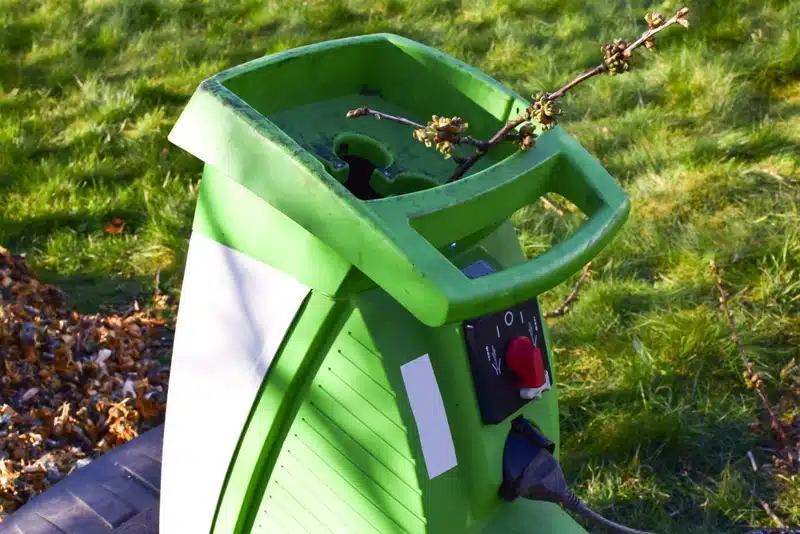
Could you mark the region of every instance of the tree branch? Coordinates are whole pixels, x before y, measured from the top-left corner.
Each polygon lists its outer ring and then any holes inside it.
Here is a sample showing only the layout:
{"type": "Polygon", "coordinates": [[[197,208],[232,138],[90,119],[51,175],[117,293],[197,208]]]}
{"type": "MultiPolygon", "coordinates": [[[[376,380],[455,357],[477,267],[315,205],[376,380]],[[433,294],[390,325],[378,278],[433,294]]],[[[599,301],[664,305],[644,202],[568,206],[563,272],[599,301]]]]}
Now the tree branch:
{"type": "Polygon", "coordinates": [[[424,128],[424,125],[415,122],[409,119],[395,116],[365,107],[361,107],[356,109],[348,111],[346,115],[347,118],[354,118],[367,116],[371,116],[378,120],[384,119],[399,123],[417,129],[424,128]]]}
{"type": "MultiPolygon", "coordinates": [[[[676,12],[673,17],[657,27],[648,29],[640,38],[625,49],[622,53],[626,58],[631,57],[633,51],[643,45],[658,33],[670,26],[677,23],[685,26],[689,24],[686,22],[685,17],[688,13],[689,9],[685,7],[676,12]]],[[[608,70],[604,62],[574,79],[556,91],[548,95],[548,100],[554,101],[562,97],[568,90],[593,77],[608,70]]]]}
{"type": "MultiPolygon", "coordinates": [[[[512,133],[517,127],[530,121],[535,117],[541,122],[543,116],[548,117],[548,123],[543,125],[552,127],[555,123],[555,114],[542,115],[541,107],[537,110],[535,106],[542,106],[542,97],[538,97],[540,102],[532,102],[520,116],[507,121],[487,142],[442,129],[436,133],[437,144],[446,143],[444,153],[452,155],[452,148],[449,144],[468,144],[475,147],[476,152],[468,158],[457,157],[456,161],[459,165],[447,182],[453,182],[463,177],[491,148],[500,143],[511,140],[519,140],[521,137],[512,133]]],[[[677,23],[688,28],[688,22],[685,18],[689,11],[688,7],[683,7],[671,18],[663,22],[663,15],[657,14],[658,20],[651,19],[649,13],[646,19],[650,27],[641,37],[625,48],[606,58],[604,62],[576,77],[554,92],[544,94],[543,100],[555,104],[566,92],[596,75],[609,71],[608,60],[619,60],[620,53],[625,61],[632,56],[633,51],[644,45],[650,46],[656,34],[677,23]]],[[[348,111],[347,118],[371,116],[377,119],[386,119],[418,129],[424,129],[428,126],[400,117],[394,116],[364,107],[348,111]]],[[[532,146],[535,136],[531,133],[521,148],[526,149],[532,146]]],[[[426,144],[431,145],[430,141],[426,139],[426,144]]],[[[614,66],[612,61],[612,71],[614,66]]]]}
{"type": "Polygon", "coordinates": [[[779,528],[786,528],[785,524],[772,510],[768,503],[767,503],[757,495],[753,489],[749,487],[749,492],[753,498],[757,501],[765,512],[775,524],[779,528]]]}
{"type": "MultiPolygon", "coordinates": [[[[506,136],[517,127],[531,119],[532,110],[530,106],[523,114],[509,121],[488,141],[481,154],[476,158],[469,160],[456,171],[449,181],[451,182],[459,179],[493,146],[506,140],[506,136]]],[[[657,27],[649,29],[636,41],[625,49],[622,53],[626,58],[630,57],[633,51],[643,45],[659,32],[676,23],[687,26],[688,22],[684,19],[690,10],[684,6],[673,17],[657,27]]],[[[564,95],[567,91],[591,78],[608,70],[606,63],[602,63],[578,76],[554,92],[546,95],[547,101],[554,102],[564,95]]]]}
{"type": "Polygon", "coordinates": [[[624,52],[625,57],[630,57],[632,51],[641,46],[648,40],[661,31],[674,24],[678,23],[685,27],[688,27],[688,22],[685,18],[689,11],[690,10],[686,7],[679,9],[674,16],[659,26],[648,30],[636,41],[629,46],[627,48],[624,52]]]}
{"type": "Polygon", "coordinates": [[[463,177],[470,168],[482,157],[487,153],[490,148],[502,142],[513,139],[516,140],[520,137],[511,133],[516,127],[530,119],[529,115],[524,114],[515,119],[506,123],[494,136],[487,141],[480,144],[476,153],[465,161],[449,178],[448,183],[455,181],[463,177]]]}
{"type": "Polygon", "coordinates": [[[450,177],[449,182],[455,181],[461,178],[486,152],[478,151],[477,152],[465,160],[456,170],[450,177]]]}
{"type": "Polygon", "coordinates": [[[548,100],[554,101],[562,97],[568,90],[593,77],[606,71],[607,70],[605,64],[601,64],[582,74],[563,86],[553,93],[548,95],[548,100]]]}
{"type": "Polygon", "coordinates": [[[748,382],[754,388],[761,399],[764,407],[768,413],[770,418],[772,428],[781,443],[786,443],[788,438],[776,414],[772,404],[767,397],[762,388],[762,381],[758,374],[754,370],[753,366],[746,354],[741,343],[733,315],[728,306],[728,302],[727,293],[723,286],[723,281],[718,267],[712,259],[710,264],[710,268],[716,279],[716,285],[720,294],[719,301],[721,307],[728,319],[731,330],[731,338],[738,349],[738,353],[748,373],[746,373],[748,382]]]}
{"type": "Polygon", "coordinates": [[[591,273],[591,261],[583,267],[581,275],[575,284],[572,290],[563,303],[553,311],[544,313],[545,318],[565,316],[572,302],[577,296],[581,286],[591,273]]]}

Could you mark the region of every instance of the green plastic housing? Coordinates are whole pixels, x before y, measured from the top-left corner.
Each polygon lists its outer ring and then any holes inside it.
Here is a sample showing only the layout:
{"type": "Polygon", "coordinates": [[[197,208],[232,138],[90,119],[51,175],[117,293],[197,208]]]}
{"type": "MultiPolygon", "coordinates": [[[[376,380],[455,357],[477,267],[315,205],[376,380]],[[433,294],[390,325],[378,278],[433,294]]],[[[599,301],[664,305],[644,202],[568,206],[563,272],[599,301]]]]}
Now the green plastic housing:
{"type": "Polygon", "coordinates": [[[169,139],[206,163],[193,230],[291,275],[311,289],[263,382],[221,492],[213,532],[509,533],[585,532],[555,504],[499,500],[503,446],[514,415],[526,415],[558,445],[557,385],[498,425],[482,425],[460,321],[501,310],[537,297],[574,274],[612,239],[629,214],[629,199],[599,163],[560,127],[542,134],[530,153],[501,147],[460,181],[445,184],[455,165],[413,139],[407,127],[370,118],[344,119],[348,110],[365,105],[424,123],[434,114],[467,117],[473,136],[487,138],[529,104],[520,96],[479,71],[436,50],[395,35],[377,34],[321,43],[261,58],[221,73],[201,83],[175,127],[169,139]],[[438,381],[458,461],[457,467],[432,479],[426,474],[420,440],[399,367],[427,353],[438,381]],[[525,259],[508,217],[548,192],[561,194],[590,216],[585,224],[568,239],[535,259],[525,259]],[[368,181],[375,198],[364,200],[350,191],[354,177],[342,148],[375,164],[368,181]],[[460,269],[481,258],[498,268],[498,272],[470,280],[460,269]]]}
{"type": "Polygon", "coordinates": [[[413,192],[366,201],[359,200],[325,167],[342,169],[347,165],[332,154],[337,137],[345,132],[367,132],[395,148],[404,167],[384,174],[384,190],[403,183],[402,177],[427,175],[429,184],[446,179],[454,165],[441,159],[435,152],[413,144],[410,130],[381,120],[379,132],[371,118],[343,119],[347,110],[362,105],[374,105],[424,122],[431,114],[467,116],[474,135],[487,137],[528,104],[519,96],[482,73],[435,50],[397,36],[380,34],[334,41],[288,51],[244,64],[206,80],[194,95],[169,139],[243,186],[299,226],[297,249],[281,251],[283,258],[274,260],[291,271],[299,268],[298,279],[323,292],[335,294],[353,268],[387,292],[423,323],[435,327],[513,305],[547,291],[569,277],[603,248],[622,225],[629,211],[628,198],[602,166],[559,126],[541,136],[534,151],[515,151],[458,181],[413,192]],[[469,279],[447,258],[449,244],[460,241],[463,249],[490,233],[515,211],[550,191],[563,195],[590,217],[577,233],[539,257],[480,279],[469,279]],[[315,271],[324,264],[324,275],[315,271]]]}

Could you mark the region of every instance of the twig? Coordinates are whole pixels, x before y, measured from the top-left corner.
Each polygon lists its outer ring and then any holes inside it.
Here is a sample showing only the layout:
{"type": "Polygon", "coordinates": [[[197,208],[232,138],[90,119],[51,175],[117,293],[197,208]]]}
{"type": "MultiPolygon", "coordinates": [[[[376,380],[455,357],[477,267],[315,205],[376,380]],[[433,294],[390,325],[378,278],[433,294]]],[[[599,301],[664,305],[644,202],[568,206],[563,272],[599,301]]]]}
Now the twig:
{"type": "Polygon", "coordinates": [[[723,286],[723,282],[717,264],[712,260],[710,264],[710,268],[716,279],[716,285],[720,294],[719,301],[722,308],[728,319],[731,330],[731,337],[737,347],[740,358],[745,366],[747,371],[747,375],[754,388],[761,399],[764,407],[768,413],[770,418],[772,428],[776,434],[780,442],[786,443],[787,436],[777,416],[771,403],[762,389],[762,383],[760,378],[754,369],[744,350],[738,334],[734,318],[728,306],[727,294],[723,286]]]}
{"type": "Polygon", "coordinates": [[[161,269],[157,270],[154,276],[154,298],[157,299],[160,295],[160,270],[161,269]]]}
{"type": "Polygon", "coordinates": [[[541,197],[542,202],[547,210],[554,211],[560,216],[564,216],[564,212],[549,200],[546,195],[541,197]]]}
{"type": "Polygon", "coordinates": [[[486,141],[478,140],[470,136],[462,136],[454,135],[452,141],[457,144],[469,144],[474,146],[480,150],[484,150],[488,147],[486,141]]]}
{"type": "MultiPolygon", "coordinates": [[[[456,181],[463,177],[470,168],[482,157],[487,153],[490,148],[504,141],[511,139],[512,131],[521,124],[530,120],[529,110],[525,110],[527,111],[515,119],[506,122],[506,124],[477,150],[475,154],[466,160],[454,173],[447,182],[456,181]]],[[[518,138],[515,135],[514,139],[518,138]]]]}
{"type": "MultiPolygon", "coordinates": [[[[785,525],[781,519],[775,515],[768,503],[767,503],[757,496],[753,487],[749,485],[748,490],[750,494],[761,506],[770,518],[777,524],[780,529],[786,529],[785,525]]],[[[745,534],[800,534],[800,531],[794,529],[788,530],[759,529],[749,531],[745,534]]],[[[720,483],[703,472],[698,474],[718,488],[720,483]]],[[[713,489],[703,486],[689,477],[688,474],[683,474],[693,483],[699,485],[711,493],[714,493],[713,489]]]]}
{"type": "MultiPolygon", "coordinates": [[[[461,178],[493,147],[502,142],[522,139],[514,131],[518,126],[531,121],[535,116],[546,130],[555,125],[555,114],[551,115],[547,112],[547,124],[543,123],[541,106],[553,104],[572,88],[597,75],[613,69],[614,61],[620,61],[620,55],[624,58],[623,62],[627,63],[634,50],[646,44],[650,47],[656,34],[677,23],[688,28],[688,22],[685,18],[690,9],[684,7],[677,11],[675,15],[657,26],[648,19],[648,23],[651,27],[635,41],[624,49],[608,56],[597,66],[579,75],[555,91],[536,97],[539,102],[532,102],[521,115],[506,122],[491,138],[486,141],[460,135],[461,131],[449,131],[445,128],[438,128],[434,136],[437,147],[442,148],[443,153],[450,155],[452,151],[452,145],[467,144],[474,146],[476,150],[475,154],[466,159],[459,157],[456,161],[459,165],[447,182],[452,182],[461,178]]],[[[365,107],[347,111],[347,118],[371,116],[377,119],[385,119],[418,129],[425,130],[426,126],[405,118],[391,115],[365,107]]],[[[532,146],[536,136],[529,132],[523,140],[521,148],[526,150],[532,146]]],[[[431,138],[424,137],[426,144],[431,147],[431,138]]],[[[658,15],[662,21],[664,16],[658,15]]]]}
{"type": "Polygon", "coordinates": [[[568,90],[593,77],[606,71],[607,69],[606,65],[603,63],[580,75],[553,93],[548,95],[548,100],[554,101],[563,96],[568,90]]]}
{"type": "Polygon", "coordinates": [[[758,467],[753,454],[751,450],[747,450],[747,456],[750,461],[753,471],[756,472],[758,471],[758,467]]]}
{"type": "Polygon", "coordinates": [[[744,172],[744,175],[750,174],[763,175],[769,176],[778,182],[782,186],[793,189],[794,188],[794,184],[778,173],[769,169],[755,167],[744,172]]]}
{"type": "Polygon", "coordinates": [[[486,153],[482,151],[478,151],[472,155],[463,162],[457,169],[450,178],[449,181],[455,181],[461,178],[477,161],[481,157],[486,153]]]}
{"type": "Polygon", "coordinates": [[[624,52],[625,55],[629,57],[632,51],[641,46],[659,32],[674,24],[678,23],[685,27],[688,27],[688,21],[686,21],[685,17],[689,12],[689,8],[685,7],[678,10],[674,16],[659,26],[648,30],[636,41],[629,46],[624,52]]]}
{"type": "MultiPolygon", "coordinates": [[[[518,126],[530,120],[532,111],[530,106],[523,114],[507,122],[488,142],[482,153],[472,161],[468,160],[451,178],[451,182],[461,178],[477,160],[485,154],[488,149],[505,140],[507,135],[518,126]]],[[[649,29],[636,41],[625,49],[622,53],[626,58],[631,57],[633,51],[641,46],[661,31],[677,23],[685,26],[689,25],[685,18],[690,9],[683,7],[671,18],[658,27],[649,29]]],[[[602,63],[578,76],[554,92],[546,94],[547,101],[554,102],[564,95],[567,91],[589,79],[608,70],[606,63],[602,63]]]]}
{"type": "Polygon", "coordinates": [[[424,125],[415,122],[409,119],[395,116],[365,107],[361,107],[356,109],[348,111],[346,115],[347,118],[354,118],[367,116],[371,116],[378,120],[384,119],[399,123],[417,129],[424,128],[424,125]]]}
{"type": "Polygon", "coordinates": [[[766,169],[760,169],[761,172],[773,178],[782,183],[783,183],[787,182],[785,178],[779,174],[773,171],[766,169]]]}
{"type": "Polygon", "coordinates": [[[749,488],[749,492],[753,498],[757,501],[765,512],[771,519],[777,527],[782,528],[786,528],[785,523],[772,511],[770,506],[758,496],[752,488],[749,488]]]}
{"type": "Polygon", "coordinates": [[[591,268],[591,261],[583,267],[581,275],[575,284],[571,292],[559,307],[552,311],[543,313],[545,318],[558,317],[565,315],[569,309],[569,307],[572,302],[577,296],[582,284],[589,277],[591,268]]]}

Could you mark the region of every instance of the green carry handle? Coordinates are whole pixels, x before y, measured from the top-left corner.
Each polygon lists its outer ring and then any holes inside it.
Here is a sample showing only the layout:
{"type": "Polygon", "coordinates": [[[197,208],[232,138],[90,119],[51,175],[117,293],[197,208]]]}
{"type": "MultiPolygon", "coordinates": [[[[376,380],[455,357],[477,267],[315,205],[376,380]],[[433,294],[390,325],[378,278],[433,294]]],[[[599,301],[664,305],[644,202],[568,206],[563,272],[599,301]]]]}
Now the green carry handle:
{"type": "MultiPolygon", "coordinates": [[[[562,283],[603,249],[623,225],[630,209],[628,197],[597,160],[559,126],[541,135],[532,151],[518,151],[487,168],[455,182],[397,196],[365,201],[358,199],[324,168],[318,158],[225,84],[233,85],[248,99],[255,99],[261,86],[253,76],[283,62],[340,48],[386,42],[402,47],[405,53],[448,74],[439,83],[468,87],[471,98],[488,99],[487,95],[501,95],[506,117],[515,106],[521,108],[529,103],[487,76],[424,45],[392,35],[370,35],[317,44],[261,58],[219,74],[201,83],[170,135],[169,139],[251,192],[294,223],[306,246],[295,246],[291,261],[272,260],[293,275],[292,261],[314,262],[323,257],[318,269],[332,272],[315,289],[335,293],[353,288],[328,282],[344,278],[350,264],[390,294],[421,322],[430,326],[439,326],[507,308],[534,297],[562,283]],[[480,278],[469,279],[441,251],[454,242],[468,246],[480,240],[520,208],[531,203],[547,192],[560,193],[590,217],[575,234],[539,257],[480,278]],[[317,241],[325,247],[308,247],[317,241]],[[333,256],[343,260],[333,266],[333,256]]],[[[246,248],[243,236],[223,236],[235,245],[246,248]]],[[[346,93],[350,85],[343,85],[335,90],[346,93]]],[[[260,257],[256,249],[249,254],[260,257]]]]}
{"type": "Polygon", "coordinates": [[[419,192],[370,202],[370,207],[382,220],[382,225],[396,245],[389,250],[402,252],[403,258],[386,258],[387,266],[394,262],[398,269],[380,269],[366,274],[424,323],[433,326],[464,320],[482,314],[510,307],[536,296],[562,283],[600,252],[620,229],[630,210],[629,198],[604,168],[560,127],[541,136],[532,154],[518,153],[498,164],[453,183],[419,192]],[[542,255],[501,271],[473,279],[468,278],[440,251],[451,243],[483,233],[507,220],[517,210],[532,203],[548,192],[561,194],[590,217],[574,234],[542,255]],[[411,272],[402,269],[401,264],[414,266],[411,272]]]}

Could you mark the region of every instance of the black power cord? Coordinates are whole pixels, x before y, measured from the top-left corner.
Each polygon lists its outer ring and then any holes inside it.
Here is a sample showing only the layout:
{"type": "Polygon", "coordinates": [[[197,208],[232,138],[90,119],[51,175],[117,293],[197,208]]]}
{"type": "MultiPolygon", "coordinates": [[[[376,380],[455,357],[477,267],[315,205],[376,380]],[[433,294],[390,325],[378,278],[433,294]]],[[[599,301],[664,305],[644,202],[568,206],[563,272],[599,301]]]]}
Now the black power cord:
{"type": "MultiPolygon", "coordinates": [[[[523,493],[518,496],[536,500],[543,500],[562,504],[565,508],[589,518],[621,534],[653,534],[648,532],[630,528],[607,519],[591,509],[569,490],[559,464],[548,450],[542,449],[541,453],[537,455],[523,474],[520,489],[523,493]]],[[[800,534],[800,529],[786,528],[767,528],[748,531],[747,534],[800,534]]]]}
{"type": "MultiPolygon", "coordinates": [[[[560,466],[554,456],[555,446],[536,426],[520,416],[512,421],[511,430],[505,445],[503,461],[503,482],[499,492],[501,497],[508,501],[521,497],[537,501],[547,501],[560,504],[570,511],[580,514],[618,533],[625,534],[653,534],[648,532],[630,528],[611,521],[590,509],[575,495],[569,489],[560,466]]],[[[800,534],[800,529],[769,528],[750,530],[746,534],[800,534]]]]}
{"type": "Polygon", "coordinates": [[[499,494],[505,499],[510,501],[520,497],[538,501],[547,501],[560,504],[567,509],[585,516],[621,534],[652,534],[647,532],[633,529],[609,520],[588,508],[581,500],[570,491],[560,466],[553,455],[555,448],[553,443],[531,423],[520,416],[512,422],[512,431],[506,443],[504,454],[504,481],[499,494]]]}
{"type": "Polygon", "coordinates": [[[565,508],[585,516],[621,534],[652,534],[647,532],[634,529],[616,523],[604,517],[590,509],[576,496],[569,489],[562,471],[557,461],[547,449],[541,449],[524,471],[519,481],[517,496],[533,500],[546,501],[562,504],[565,508]]]}
{"type": "Polygon", "coordinates": [[[634,529],[614,522],[602,516],[598,513],[592,510],[584,503],[570,492],[569,495],[570,500],[564,505],[569,509],[582,514],[607,527],[620,533],[627,534],[651,534],[647,532],[634,529]]]}

